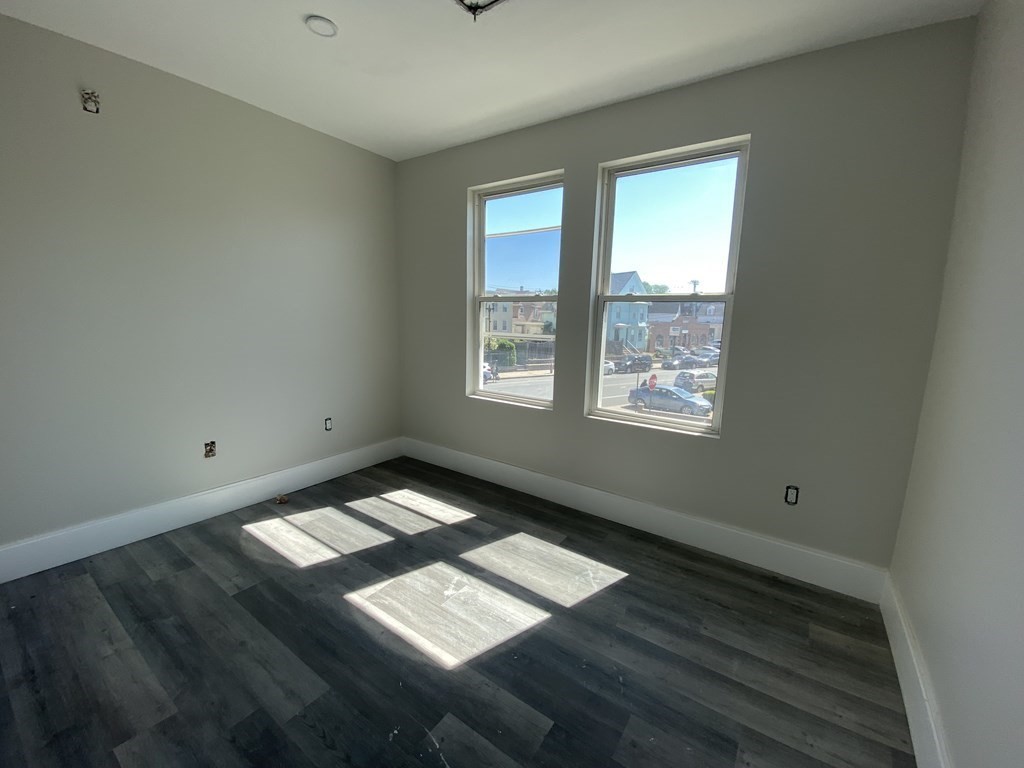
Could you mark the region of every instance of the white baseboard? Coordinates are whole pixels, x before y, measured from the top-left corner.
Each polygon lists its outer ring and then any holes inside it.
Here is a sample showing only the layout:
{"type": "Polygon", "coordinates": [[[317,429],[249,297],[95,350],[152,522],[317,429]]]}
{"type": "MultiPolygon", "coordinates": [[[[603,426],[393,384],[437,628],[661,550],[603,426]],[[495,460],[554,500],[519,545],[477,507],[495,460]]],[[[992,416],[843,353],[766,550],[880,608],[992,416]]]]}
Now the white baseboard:
{"type": "Polygon", "coordinates": [[[38,536],[0,547],[0,583],[28,575],[256,503],[280,493],[294,491],[404,454],[544,498],[554,502],[870,602],[879,603],[886,580],[885,569],[642,502],[514,466],[403,437],[373,445],[314,462],[38,536]]]}
{"type": "Polygon", "coordinates": [[[903,696],[911,733],[918,768],[954,768],[947,745],[940,715],[927,669],[914,629],[904,608],[899,593],[891,579],[887,577],[883,590],[880,605],[903,696]]]}
{"type": "Polygon", "coordinates": [[[401,441],[396,438],[302,465],[104,518],[13,543],[0,547],[0,583],[8,581],[86,557],[256,503],[282,493],[289,493],[401,455],[401,441]]]}
{"type": "Polygon", "coordinates": [[[405,455],[518,490],[604,518],[747,563],[793,578],[877,604],[880,600],[887,573],[883,568],[657,506],[496,461],[408,438],[402,438],[402,447],[405,455]]]}

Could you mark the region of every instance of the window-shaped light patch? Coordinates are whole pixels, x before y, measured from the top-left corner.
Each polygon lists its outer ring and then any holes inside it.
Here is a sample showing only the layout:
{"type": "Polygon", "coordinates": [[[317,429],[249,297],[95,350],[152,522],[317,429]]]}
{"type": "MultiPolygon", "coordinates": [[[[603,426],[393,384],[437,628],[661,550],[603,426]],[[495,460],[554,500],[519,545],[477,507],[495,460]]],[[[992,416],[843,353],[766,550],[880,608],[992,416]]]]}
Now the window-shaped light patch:
{"type": "Polygon", "coordinates": [[[453,506],[408,489],[381,494],[382,498],[410,509],[444,524],[453,524],[475,517],[475,515],[453,506]]]}
{"type": "Polygon", "coordinates": [[[366,525],[331,508],[323,508],[279,518],[274,518],[242,526],[243,530],[297,566],[303,568],[325,562],[393,540],[391,536],[366,525]]]}
{"type": "Polygon", "coordinates": [[[346,506],[381,522],[406,534],[413,535],[435,528],[439,527],[439,523],[415,513],[408,509],[381,498],[375,497],[370,497],[347,503],[346,506]]]}
{"type": "Polygon", "coordinates": [[[340,512],[332,508],[323,508],[316,510],[289,515],[283,518],[311,536],[317,539],[341,554],[350,554],[393,540],[391,536],[340,512]]]}
{"type": "Polygon", "coordinates": [[[445,563],[439,562],[348,594],[344,598],[446,669],[451,669],[495,647],[548,618],[549,614],[445,563]]]}
{"type": "Polygon", "coordinates": [[[485,569],[566,607],[575,605],[628,575],[621,571],[524,533],[520,533],[465,553],[461,557],[485,569]]]}

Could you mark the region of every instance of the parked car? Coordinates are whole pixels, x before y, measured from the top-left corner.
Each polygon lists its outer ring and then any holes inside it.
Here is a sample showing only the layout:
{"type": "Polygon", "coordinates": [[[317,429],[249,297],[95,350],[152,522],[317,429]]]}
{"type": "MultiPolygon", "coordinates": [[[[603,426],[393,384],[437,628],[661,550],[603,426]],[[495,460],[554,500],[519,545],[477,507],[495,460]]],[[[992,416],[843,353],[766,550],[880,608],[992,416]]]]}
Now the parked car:
{"type": "Polygon", "coordinates": [[[708,416],[712,408],[711,403],[702,397],[691,393],[682,388],[658,385],[653,391],[645,387],[630,389],[628,396],[629,403],[645,409],[666,411],[689,415],[708,416]]]}
{"type": "Polygon", "coordinates": [[[615,365],[611,361],[605,360],[603,362],[603,374],[606,375],[611,374],[615,372],[615,365]]]}
{"type": "Polygon", "coordinates": [[[651,370],[653,363],[652,356],[644,354],[642,355],[628,355],[614,362],[614,367],[616,372],[632,372],[639,371],[646,372],[651,370]]]}
{"type": "Polygon", "coordinates": [[[687,369],[697,367],[703,367],[707,365],[705,359],[692,355],[681,355],[665,361],[661,364],[663,369],[674,370],[687,369]]]}
{"type": "Polygon", "coordinates": [[[717,381],[717,373],[706,369],[696,369],[692,370],[682,371],[675,377],[674,386],[692,392],[700,393],[706,390],[715,388],[717,381]]]}

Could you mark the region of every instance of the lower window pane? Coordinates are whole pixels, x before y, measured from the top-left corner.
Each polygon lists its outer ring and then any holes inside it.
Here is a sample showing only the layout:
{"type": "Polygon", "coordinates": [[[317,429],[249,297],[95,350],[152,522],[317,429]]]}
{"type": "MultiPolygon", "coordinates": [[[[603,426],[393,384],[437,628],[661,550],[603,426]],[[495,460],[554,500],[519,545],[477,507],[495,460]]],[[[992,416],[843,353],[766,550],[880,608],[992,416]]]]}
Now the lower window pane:
{"type": "Polygon", "coordinates": [[[553,397],[553,380],[555,365],[555,338],[557,322],[557,301],[547,301],[503,299],[483,302],[481,311],[482,345],[481,354],[481,393],[550,402],[553,397]]]}
{"type": "Polygon", "coordinates": [[[605,308],[601,383],[599,389],[598,407],[615,413],[647,416],[705,429],[710,428],[713,421],[721,342],[724,329],[725,302],[679,302],[631,301],[606,303],[605,308]]]}

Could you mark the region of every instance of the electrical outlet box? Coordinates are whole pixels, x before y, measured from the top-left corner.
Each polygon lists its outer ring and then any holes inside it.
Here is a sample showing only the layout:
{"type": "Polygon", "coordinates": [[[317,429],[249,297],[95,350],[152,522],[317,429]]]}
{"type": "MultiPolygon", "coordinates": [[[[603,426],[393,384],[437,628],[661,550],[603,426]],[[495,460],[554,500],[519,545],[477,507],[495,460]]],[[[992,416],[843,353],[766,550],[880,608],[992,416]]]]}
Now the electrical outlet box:
{"type": "Polygon", "coordinates": [[[212,441],[204,443],[204,458],[212,458],[216,456],[216,441],[212,441]]]}
{"type": "Polygon", "coordinates": [[[332,418],[328,417],[329,418],[325,418],[324,427],[325,431],[331,431],[333,427],[332,418]]]}
{"type": "Polygon", "coordinates": [[[791,505],[795,505],[798,503],[799,493],[799,487],[794,485],[787,485],[785,489],[785,494],[784,499],[786,504],[791,505]]]}

